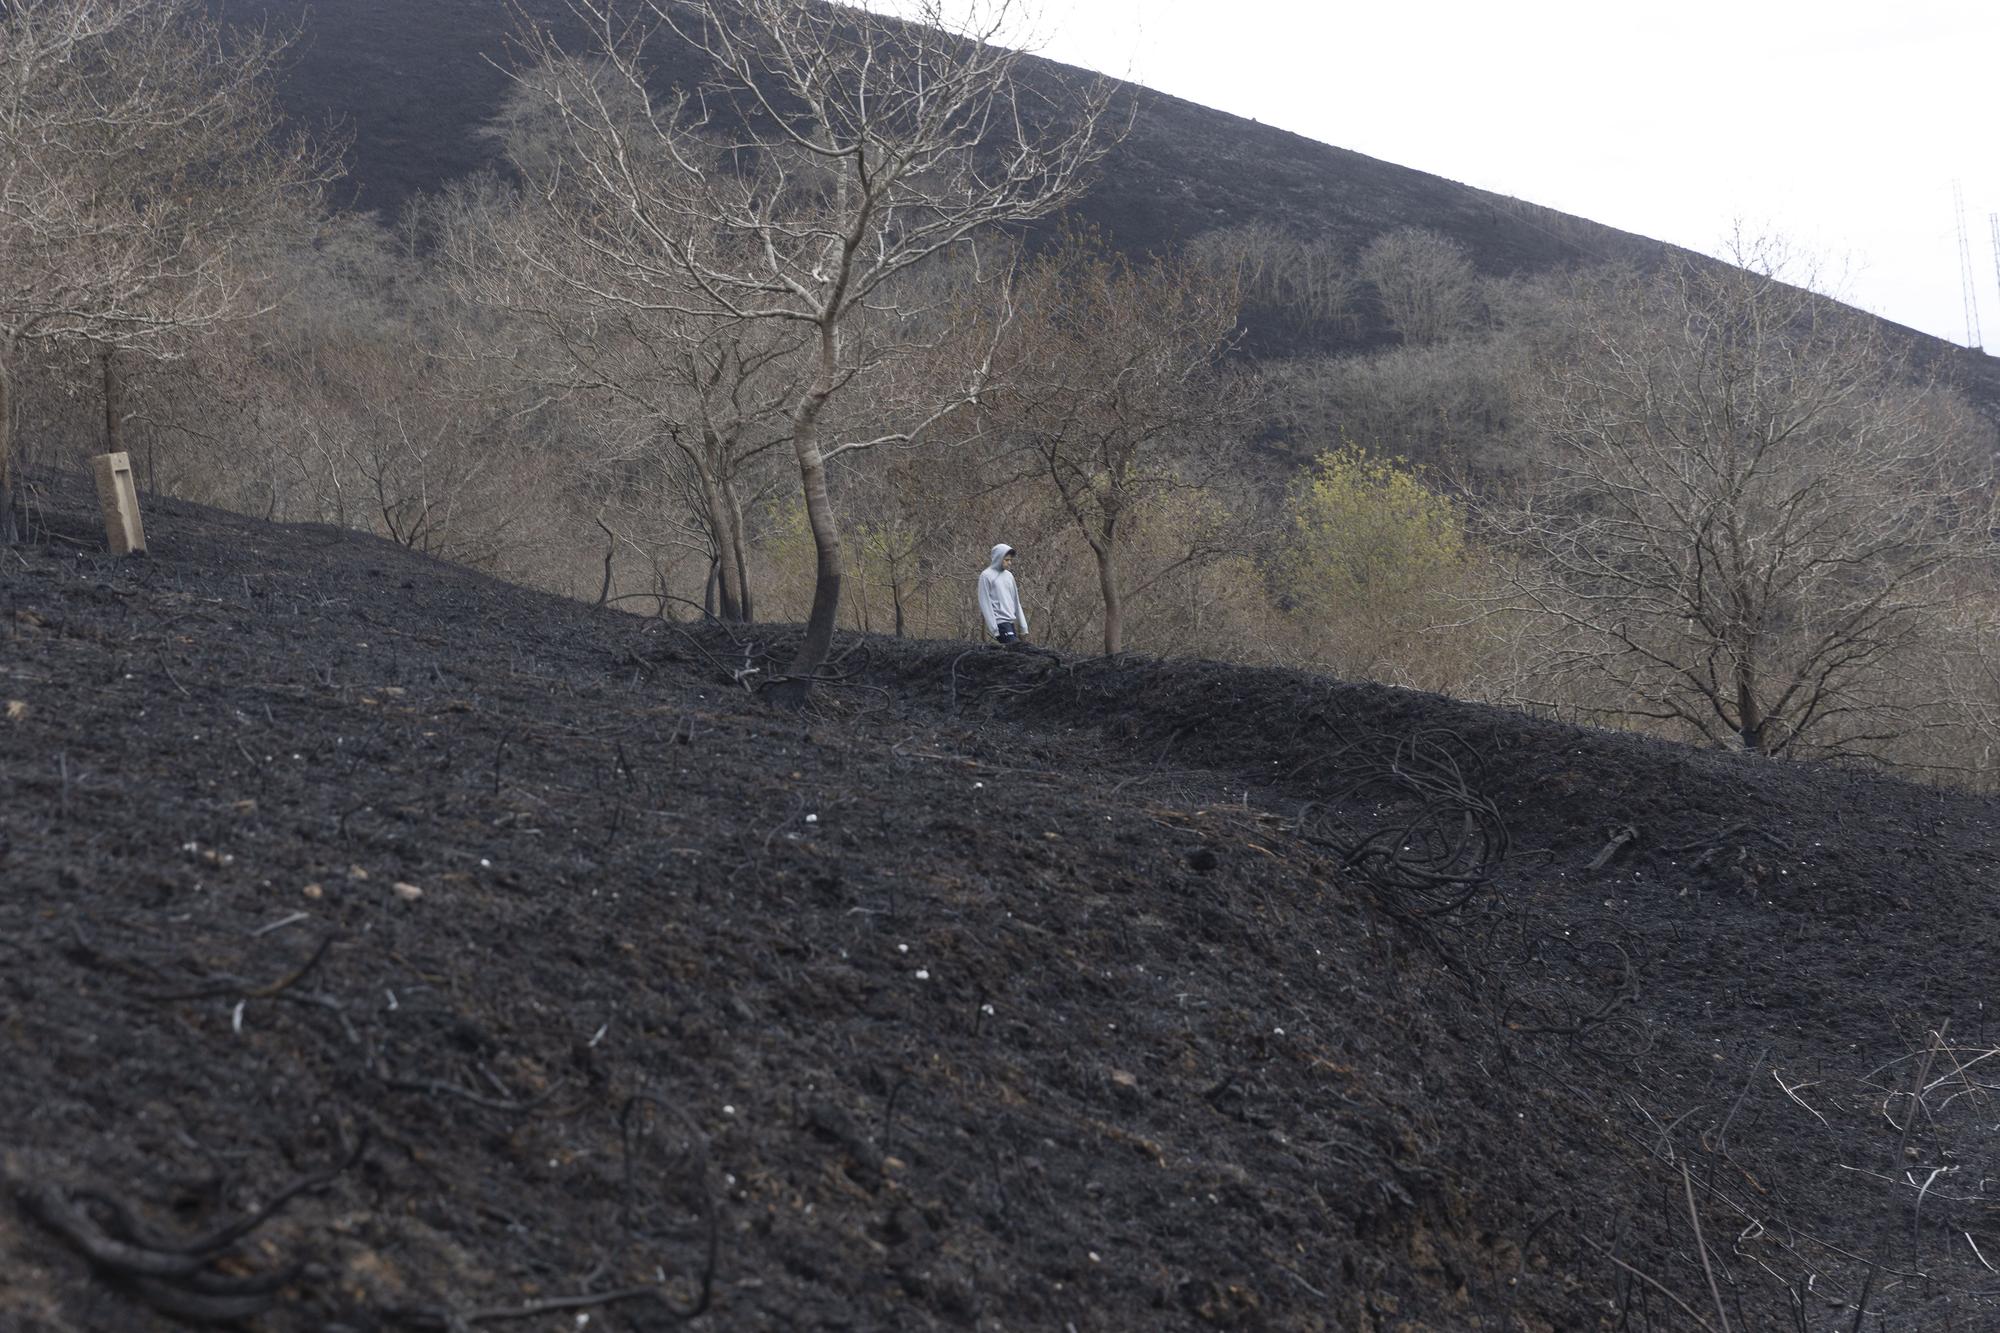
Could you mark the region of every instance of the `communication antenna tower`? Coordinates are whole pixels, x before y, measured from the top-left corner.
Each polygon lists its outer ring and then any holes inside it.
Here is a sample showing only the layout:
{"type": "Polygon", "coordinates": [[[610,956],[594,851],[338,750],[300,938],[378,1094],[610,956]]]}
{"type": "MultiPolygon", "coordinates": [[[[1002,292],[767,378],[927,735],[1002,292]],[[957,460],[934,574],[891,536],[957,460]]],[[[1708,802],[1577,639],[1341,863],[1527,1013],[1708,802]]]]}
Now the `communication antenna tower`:
{"type": "Polygon", "coordinates": [[[1991,235],[1994,257],[1996,280],[2000,280],[2000,213],[1989,213],[1989,228],[1991,235]]]}
{"type": "Polygon", "coordinates": [[[1983,337],[1980,329],[1976,294],[1968,235],[1966,228],[1962,187],[1958,181],[1953,180],[1953,191],[1961,265],[1962,289],[1967,331],[1967,347],[1983,349],[1983,337]]]}

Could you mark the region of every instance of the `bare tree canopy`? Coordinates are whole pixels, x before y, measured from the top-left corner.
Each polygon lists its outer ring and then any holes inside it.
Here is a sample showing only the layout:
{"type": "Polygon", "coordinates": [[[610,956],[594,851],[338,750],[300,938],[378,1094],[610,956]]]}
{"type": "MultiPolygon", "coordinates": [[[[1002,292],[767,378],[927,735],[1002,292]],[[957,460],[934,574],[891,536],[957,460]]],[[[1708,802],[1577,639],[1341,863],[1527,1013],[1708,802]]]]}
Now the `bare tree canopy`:
{"type": "Polygon", "coordinates": [[[816,548],[816,588],[804,643],[789,674],[806,682],[826,660],[842,581],[841,533],[827,489],[826,464],[848,450],[916,442],[977,393],[981,364],[892,421],[850,412],[851,430],[831,437],[828,405],[900,358],[928,353],[938,325],[901,301],[900,276],[990,228],[1046,216],[1076,196],[1106,147],[1107,87],[1074,92],[1021,77],[1022,54],[1002,45],[1018,18],[1012,0],[951,12],[943,0],[927,0],[908,21],[794,0],[567,0],[570,11],[592,34],[587,50],[570,51],[547,29],[524,22],[522,83],[555,117],[558,169],[544,177],[544,206],[594,254],[604,280],[579,282],[576,294],[609,308],[655,309],[721,325],[773,321],[806,335],[784,415],[816,548]],[[699,89],[657,90],[648,46],[684,42],[709,63],[713,77],[699,89]]]}
{"type": "Polygon", "coordinates": [[[1917,390],[1867,318],[1784,281],[1753,252],[1740,268],[1685,262],[1654,278],[1625,278],[1583,293],[1569,306],[1568,344],[1547,368],[1529,415],[1547,450],[1541,494],[1503,523],[1527,556],[1521,589],[1570,631],[1555,666],[1606,675],[1617,693],[1608,711],[1669,721],[1764,753],[1865,753],[1911,726],[1927,701],[1921,681],[1901,678],[1899,663],[1949,592],[1948,571],[1993,555],[1990,461],[1949,393],[1917,390]]]}
{"type": "Polygon", "coordinates": [[[1452,337],[1471,323],[1476,309],[1476,285],[1474,269],[1464,249],[1449,237],[1423,228],[1404,227],[1378,237],[1361,253],[1359,271],[1375,288],[1387,324],[1408,344],[1428,346],[1452,337]]]}
{"type": "MultiPolygon", "coordinates": [[[[1124,602],[1166,572],[1154,569],[1136,588],[1127,588],[1121,561],[1124,545],[1153,500],[1168,490],[1212,487],[1233,464],[1224,445],[1235,404],[1220,367],[1236,333],[1241,291],[1235,275],[1198,262],[1165,260],[1139,265],[1108,253],[1090,237],[1071,237],[1028,270],[1017,295],[1017,317],[1006,338],[996,410],[999,421],[1017,440],[1028,469],[1055,490],[1063,516],[1083,534],[1096,562],[1103,615],[1103,649],[1108,656],[1122,651],[1124,602]]],[[[1175,566],[1230,550],[1222,531],[1188,530],[1175,566]]]]}
{"type": "Polygon", "coordinates": [[[312,204],[331,173],[328,160],[302,139],[280,140],[268,82],[285,42],[263,34],[235,34],[214,24],[195,0],[13,0],[0,9],[0,536],[11,531],[10,365],[24,342],[74,340],[105,348],[168,349],[176,337],[202,331],[243,310],[252,275],[243,261],[251,238],[275,213],[312,204]]]}

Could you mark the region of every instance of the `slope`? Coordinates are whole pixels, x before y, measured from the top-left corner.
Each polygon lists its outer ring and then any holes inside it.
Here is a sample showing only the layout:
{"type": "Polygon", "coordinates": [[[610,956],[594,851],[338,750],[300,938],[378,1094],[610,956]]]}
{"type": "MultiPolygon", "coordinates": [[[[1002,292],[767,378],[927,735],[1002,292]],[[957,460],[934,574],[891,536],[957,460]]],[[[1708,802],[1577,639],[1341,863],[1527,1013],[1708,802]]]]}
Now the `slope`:
{"type": "MultiPolygon", "coordinates": [[[[1132,85],[1139,111],[1131,133],[1103,165],[1099,183],[1074,212],[1125,250],[1153,253],[1214,231],[1262,221],[1354,254],[1383,232],[1412,225],[1445,234],[1463,246],[1481,273],[1505,277],[1612,261],[1650,265],[1674,249],[1658,241],[1384,161],[1132,85]]],[[[301,32],[297,55],[279,97],[298,122],[351,135],[350,172],[343,204],[392,218],[413,197],[498,162],[496,141],[482,134],[507,97],[511,7],[486,0],[345,0],[210,0],[225,19],[244,25],[274,24],[301,32]]],[[[1910,359],[1917,373],[1959,386],[1994,420],[2000,420],[2000,360],[1883,320],[1890,347],[1910,359]]],[[[1251,346],[1264,356],[1366,349],[1392,340],[1385,326],[1364,308],[1355,331],[1326,346],[1290,347],[1297,334],[1253,328],[1251,346]]],[[[676,46],[656,42],[664,80],[693,84],[704,73],[676,46]]],[[[1078,81],[1095,75],[1038,59],[1029,65],[1032,77],[1078,81]]],[[[562,24],[569,15],[561,0],[522,0],[538,21],[562,24]]]]}
{"type": "Polygon", "coordinates": [[[0,1170],[18,1207],[0,1210],[0,1323],[23,1328],[145,1328],[238,1317],[270,1329],[596,1327],[1532,1329],[1721,1328],[1844,1327],[1858,1302],[1902,1328],[1991,1327],[2000,1236],[1987,1088],[1992,803],[1872,778],[1688,751],[1408,694],[1279,672],[857,638],[807,714],[772,711],[748,691],[786,632],[747,641],[564,603],[334,529],[282,528],[177,504],[148,515],[153,557],[119,564],[96,555],[88,493],[52,481],[43,531],[0,575],[0,780],[0,1170]]]}

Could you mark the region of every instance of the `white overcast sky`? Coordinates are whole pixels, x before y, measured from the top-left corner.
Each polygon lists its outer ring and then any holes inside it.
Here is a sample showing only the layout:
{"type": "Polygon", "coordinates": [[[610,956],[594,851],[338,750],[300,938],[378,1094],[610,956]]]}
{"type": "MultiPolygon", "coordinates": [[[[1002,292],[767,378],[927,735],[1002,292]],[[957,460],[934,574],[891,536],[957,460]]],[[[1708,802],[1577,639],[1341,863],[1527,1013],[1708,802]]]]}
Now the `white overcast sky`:
{"type": "Polygon", "coordinates": [[[2000,210],[2000,128],[1990,91],[2000,79],[2000,0],[1486,0],[1036,0],[1041,53],[1349,149],[1713,254],[1740,220],[1748,232],[1780,234],[1818,258],[1832,295],[1961,344],[1967,334],[1952,186],[1960,181],[1985,342],[2000,351],[2000,282],[1988,218],[2000,210]]]}

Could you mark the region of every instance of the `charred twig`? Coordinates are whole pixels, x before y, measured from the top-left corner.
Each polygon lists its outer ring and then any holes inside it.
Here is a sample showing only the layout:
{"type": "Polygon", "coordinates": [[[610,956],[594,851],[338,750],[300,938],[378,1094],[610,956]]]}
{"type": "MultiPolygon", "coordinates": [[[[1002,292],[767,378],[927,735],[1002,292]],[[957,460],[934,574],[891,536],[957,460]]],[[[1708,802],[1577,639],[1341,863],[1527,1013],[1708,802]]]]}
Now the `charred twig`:
{"type": "Polygon", "coordinates": [[[1680,854],[1721,844],[1734,837],[1744,834],[1754,834],[1767,840],[1783,851],[1789,852],[1793,849],[1785,840],[1751,823],[1746,822],[1733,825],[1712,835],[1688,843],[1661,849],[1666,855],[1680,854]]]}
{"type": "Polygon", "coordinates": [[[667,1308],[671,1322],[685,1322],[704,1312],[709,1292],[704,1288],[701,1308],[688,1312],[675,1311],[658,1287],[648,1284],[609,1291],[527,1301],[518,1305],[490,1307],[467,1310],[434,1310],[390,1311],[389,1318],[407,1327],[444,1330],[448,1333],[471,1325],[529,1318],[544,1314],[589,1308],[651,1297],[667,1308]]]}
{"type": "Polygon", "coordinates": [[[250,938],[258,938],[301,921],[311,919],[311,913],[303,911],[295,911],[283,917],[257,928],[249,933],[250,938]]]}
{"type": "Polygon", "coordinates": [[[183,696],[192,699],[192,693],[175,676],[167,662],[164,653],[159,653],[157,659],[162,671],[166,678],[183,696]]]}
{"type": "Polygon", "coordinates": [[[1788,1098],[1809,1112],[1825,1127],[1831,1129],[1831,1126],[1824,1116],[1798,1096],[1799,1089],[1818,1085],[1814,1082],[1802,1081],[1794,1085],[1788,1086],[1783,1083],[1780,1073],[1774,1066],[1773,1074],[1774,1079],[1788,1098]]]}
{"type": "MultiPolygon", "coordinates": [[[[1948,1021],[1931,1034],[1911,1090],[1912,1105],[1902,1127],[1894,1160],[1899,1166],[1904,1160],[1914,1123],[1922,1106],[1922,1095],[1935,1054],[1944,1043],[1944,1032],[1950,1026],[1948,1021]]],[[[1876,1243],[1856,1306],[1853,1333],[1860,1333],[1875,1279],[1880,1268],[1880,1252],[1890,1216],[1885,1212],[1877,1227],[1876,1243]]]]}
{"type": "Polygon", "coordinates": [[[1512,1010],[1512,1000],[1502,1014],[1502,1020],[1511,1031],[1523,1036],[1532,1035],[1578,1036],[1603,1022],[1622,1007],[1637,998],[1637,991],[1634,981],[1635,972],[1628,952],[1615,941],[1605,941],[1621,958],[1622,978],[1614,994],[1591,1013],[1568,1024],[1530,1027],[1520,1027],[1506,1022],[1506,1014],[1512,1010]]]}
{"type": "Polygon", "coordinates": [[[1614,1252],[1585,1235],[1577,1233],[1578,1239],[1622,1270],[1626,1272],[1669,1300],[1692,1320],[1698,1328],[1710,1333],[1717,1333],[1713,1326],[1699,1315],[1681,1298],[1659,1281],[1618,1257],[1614,1252]]]}
{"type": "MultiPolygon", "coordinates": [[[[433,1308],[388,1311],[389,1320],[407,1326],[453,1333],[476,1324],[502,1322],[635,1300],[653,1299],[671,1324],[689,1322],[708,1312],[712,1304],[719,1256],[720,1212],[706,1186],[707,1157],[700,1133],[687,1121],[699,1154],[698,1169],[705,1183],[701,1194],[707,1225],[704,1263],[696,1296],[687,1306],[677,1308],[659,1283],[626,1286],[605,1291],[527,1301],[516,1304],[462,1310],[433,1308]]],[[[621,1135],[626,1155],[627,1198],[625,1205],[626,1225],[631,1225],[633,1111],[645,1103],[666,1109],[660,1099],[641,1093],[629,1099],[619,1113],[621,1135]]]]}
{"type": "Polygon", "coordinates": [[[766,834],[762,844],[762,853],[768,856],[773,840],[805,812],[806,800],[801,796],[793,796],[793,808],[786,816],[766,834]]]}
{"type": "Polygon", "coordinates": [[[897,1100],[903,1089],[909,1082],[908,1077],[899,1077],[888,1093],[885,1103],[883,1118],[883,1126],[880,1138],[882,1154],[889,1155],[897,1100]]]}
{"type": "Polygon", "coordinates": [[[1686,1163],[1682,1161],[1681,1170],[1688,1211],[1703,1269],[1721,1326],[1721,1333],[1731,1333],[1725,1307],[1716,1282],[1706,1245],[1703,1238],[1691,1180],[1686,1163]]]}
{"type": "Polygon", "coordinates": [[[1716,1134],[1712,1148],[1704,1140],[1704,1147],[1718,1155],[1723,1155],[1730,1126],[1747,1099],[1757,1071],[1770,1048],[1766,1047],[1759,1051],[1742,1090],[1728,1112],[1716,1134]]]}
{"type": "Polygon", "coordinates": [[[489,1097],[445,1080],[437,1079],[402,1079],[389,1074],[379,1063],[372,1066],[372,1071],[384,1086],[396,1091],[449,1096],[489,1110],[511,1113],[522,1113],[536,1109],[550,1101],[566,1084],[560,1078],[544,1092],[529,1100],[489,1097]]]}
{"type": "Polygon", "coordinates": [[[1588,865],[1587,869],[1592,872],[1600,871],[1629,845],[1637,840],[1639,833],[1636,827],[1629,825],[1624,825],[1611,830],[1608,841],[1588,865]]]}
{"type": "Polygon", "coordinates": [[[721,661],[693,636],[676,628],[673,632],[711,664],[723,676],[730,679],[732,683],[742,683],[743,677],[721,661]]]}
{"type": "Polygon", "coordinates": [[[296,969],[275,981],[262,986],[251,986],[234,978],[222,984],[182,991],[150,994],[143,998],[163,1002],[172,1002],[216,998],[267,999],[280,995],[310,974],[323,959],[338,936],[338,932],[328,932],[321,940],[311,955],[296,969]]]}

